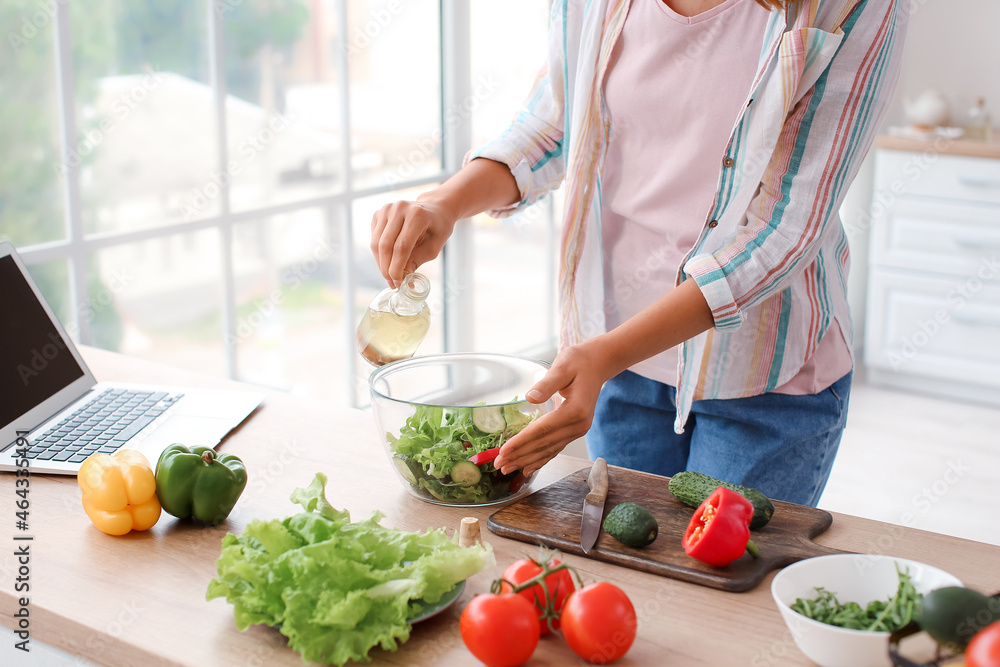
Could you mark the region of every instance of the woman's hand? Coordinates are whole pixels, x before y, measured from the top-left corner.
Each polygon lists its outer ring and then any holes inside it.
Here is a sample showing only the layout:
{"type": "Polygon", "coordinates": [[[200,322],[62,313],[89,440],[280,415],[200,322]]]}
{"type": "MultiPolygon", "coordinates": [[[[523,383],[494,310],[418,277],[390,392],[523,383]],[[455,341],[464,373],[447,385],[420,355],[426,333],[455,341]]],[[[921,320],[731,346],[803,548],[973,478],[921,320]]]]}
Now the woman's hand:
{"type": "Polygon", "coordinates": [[[382,275],[392,287],[398,287],[405,275],[416,270],[420,265],[437,257],[453,231],[458,218],[445,205],[432,199],[424,201],[420,198],[416,201],[400,201],[384,206],[375,213],[372,219],[371,249],[382,275]]]}
{"type": "Polygon", "coordinates": [[[563,399],[560,405],[553,411],[540,417],[503,445],[494,465],[505,474],[521,468],[527,476],[552,459],[572,441],[584,435],[591,426],[599,393],[604,383],[615,374],[608,369],[607,359],[602,348],[602,336],[566,349],[559,353],[546,375],[527,392],[526,399],[533,404],[543,403],[558,392],[563,399]]]}
{"type": "Polygon", "coordinates": [[[571,441],[584,435],[590,428],[601,388],[605,382],[636,363],[674,346],[712,327],[713,315],[696,282],[688,280],[613,330],[561,351],[544,377],[527,393],[526,398],[531,403],[542,403],[558,392],[565,399],[559,407],[536,420],[502,446],[494,465],[504,473],[522,468],[526,476],[552,459],[571,441]]]}
{"type": "Polygon", "coordinates": [[[416,270],[420,265],[437,257],[454,230],[457,221],[487,210],[509,206],[519,201],[521,196],[515,179],[506,165],[489,159],[478,158],[472,160],[442,185],[420,195],[416,201],[400,201],[384,206],[374,214],[372,221],[371,249],[381,273],[392,287],[398,287],[406,273],[416,270]]]}

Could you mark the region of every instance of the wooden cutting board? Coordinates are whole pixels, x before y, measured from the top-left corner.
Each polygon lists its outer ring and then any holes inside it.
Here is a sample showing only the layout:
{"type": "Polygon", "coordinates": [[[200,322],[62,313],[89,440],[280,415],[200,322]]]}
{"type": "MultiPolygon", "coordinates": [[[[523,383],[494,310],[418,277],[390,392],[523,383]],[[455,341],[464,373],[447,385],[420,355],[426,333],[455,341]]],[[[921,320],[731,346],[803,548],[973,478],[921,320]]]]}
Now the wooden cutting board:
{"type": "Polygon", "coordinates": [[[763,529],[752,531],[751,538],[759,548],[760,558],[754,559],[746,554],[726,568],[708,566],[686,555],[681,545],[681,539],[694,510],[675,499],[668,489],[669,478],[609,465],[609,490],[603,514],[621,502],[630,501],[640,504],[652,513],[659,525],[658,538],[650,545],[641,549],[626,546],[601,531],[595,546],[585,555],[579,544],[583,501],[588,491],[587,480],[590,468],[582,469],[495,512],[488,520],[488,529],[499,536],[542,545],[568,553],[584,556],[626,567],[732,592],[743,592],[756,587],[771,571],[808,557],[847,552],[816,544],[811,540],[829,528],[833,520],[831,513],[814,508],[777,501],[772,519],[763,529]]]}

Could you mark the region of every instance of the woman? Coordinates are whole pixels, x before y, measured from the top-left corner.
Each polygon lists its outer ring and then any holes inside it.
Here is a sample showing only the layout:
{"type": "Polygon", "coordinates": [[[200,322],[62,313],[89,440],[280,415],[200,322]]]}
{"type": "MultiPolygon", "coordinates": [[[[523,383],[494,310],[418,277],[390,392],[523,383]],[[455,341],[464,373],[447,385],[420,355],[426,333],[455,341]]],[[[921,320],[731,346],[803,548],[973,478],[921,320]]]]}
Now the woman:
{"type": "Polygon", "coordinates": [[[503,471],[538,469],[574,439],[586,434],[589,453],[616,464],[669,476],[687,468],[758,489],[775,498],[815,506],[826,483],[844,426],[853,365],[846,281],[850,256],[837,210],[872,141],[897,78],[907,15],[900,0],[561,0],[553,4],[548,61],[521,112],[501,137],[469,155],[463,169],[441,186],[409,202],[392,203],[373,216],[371,245],[382,273],[391,284],[438,254],[458,220],[489,209],[497,218],[513,214],[565,181],[566,200],[560,273],[561,350],[546,376],[526,395],[539,403],[559,392],[562,404],[505,444],[496,462],[503,471]]]}

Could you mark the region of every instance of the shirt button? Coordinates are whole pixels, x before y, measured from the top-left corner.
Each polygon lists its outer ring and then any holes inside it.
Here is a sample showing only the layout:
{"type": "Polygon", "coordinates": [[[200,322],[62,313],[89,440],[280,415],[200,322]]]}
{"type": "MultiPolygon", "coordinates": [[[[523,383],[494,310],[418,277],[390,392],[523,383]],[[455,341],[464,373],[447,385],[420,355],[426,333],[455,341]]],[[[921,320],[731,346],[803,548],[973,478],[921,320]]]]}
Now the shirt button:
{"type": "Polygon", "coordinates": [[[713,220],[708,223],[708,228],[713,229],[718,226],[718,222],[717,220],[713,220]]]}
{"type": "Polygon", "coordinates": [[[734,166],[735,162],[735,160],[734,159],[730,157],[726,157],[723,162],[723,163],[726,168],[730,168],[734,166]]]}

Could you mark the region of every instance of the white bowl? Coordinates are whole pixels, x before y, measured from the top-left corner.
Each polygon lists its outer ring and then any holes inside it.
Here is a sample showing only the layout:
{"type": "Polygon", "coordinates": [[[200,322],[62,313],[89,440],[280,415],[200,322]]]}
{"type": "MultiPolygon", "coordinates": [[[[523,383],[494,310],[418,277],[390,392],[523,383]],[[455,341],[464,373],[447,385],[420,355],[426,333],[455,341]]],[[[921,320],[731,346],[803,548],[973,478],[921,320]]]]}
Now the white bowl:
{"type": "Polygon", "coordinates": [[[874,600],[886,600],[895,594],[899,582],[896,566],[902,571],[908,571],[916,591],[924,594],[941,587],[963,585],[957,578],[933,566],[898,557],[860,554],[838,554],[805,559],[783,569],[773,579],[771,589],[775,602],[799,649],[810,659],[823,667],[890,667],[888,633],[846,629],[815,621],[791,609],[797,598],[813,599],[817,596],[816,587],[821,587],[834,594],[841,603],[856,602],[862,607],[874,600]]]}

